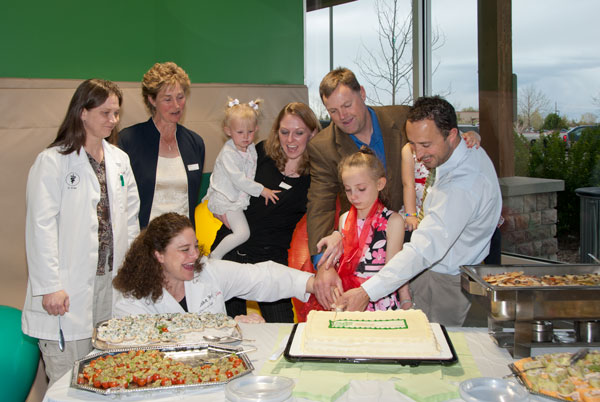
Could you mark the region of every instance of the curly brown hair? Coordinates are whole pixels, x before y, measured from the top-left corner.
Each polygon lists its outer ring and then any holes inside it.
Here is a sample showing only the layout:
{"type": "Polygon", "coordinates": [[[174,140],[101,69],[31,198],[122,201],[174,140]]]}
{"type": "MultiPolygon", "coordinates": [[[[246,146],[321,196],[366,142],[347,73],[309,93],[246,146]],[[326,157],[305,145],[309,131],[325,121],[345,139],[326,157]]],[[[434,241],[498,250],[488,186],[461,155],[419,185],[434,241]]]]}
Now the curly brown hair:
{"type": "MultiPolygon", "coordinates": [[[[281,121],[286,115],[294,115],[301,119],[311,132],[316,131],[318,132],[322,129],[319,121],[310,107],[304,103],[298,102],[292,102],[283,107],[274,121],[271,131],[265,145],[265,151],[268,157],[274,160],[279,171],[283,172],[287,161],[287,157],[282,148],[279,136],[279,132],[281,121]]],[[[305,150],[297,172],[300,175],[309,175],[309,170],[308,150],[305,150]]]]}
{"type": "Polygon", "coordinates": [[[150,113],[154,116],[156,109],[148,99],[150,97],[155,101],[159,91],[166,87],[171,87],[178,83],[186,95],[188,95],[191,82],[186,72],[176,64],[172,62],[166,62],[162,63],[155,63],[144,75],[142,82],[142,94],[144,102],[150,113]]]}
{"type": "MultiPolygon", "coordinates": [[[[163,253],[174,237],[180,234],[186,228],[193,228],[192,224],[188,217],[175,213],[167,213],[153,219],[145,229],[140,232],[128,251],[122,266],[113,281],[113,286],[126,296],[141,299],[150,296],[154,303],[163,295],[164,273],[162,267],[155,256],[155,251],[163,253]]],[[[195,271],[200,272],[203,266],[198,258],[195,263],[195,271]]],[[[199,255],[203,255],[201,250],[199,255]]]]}

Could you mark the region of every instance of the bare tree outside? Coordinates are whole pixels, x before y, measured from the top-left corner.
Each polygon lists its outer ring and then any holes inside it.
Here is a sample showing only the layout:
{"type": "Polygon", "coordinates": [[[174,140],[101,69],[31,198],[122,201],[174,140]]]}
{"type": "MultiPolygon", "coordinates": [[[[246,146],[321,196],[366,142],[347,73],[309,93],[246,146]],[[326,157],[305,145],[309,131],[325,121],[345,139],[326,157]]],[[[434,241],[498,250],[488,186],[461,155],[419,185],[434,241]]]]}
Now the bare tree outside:
{"type": "MultiPolygon", "coordinates": [[[[406,4],[398,0],[376,0],[374,4],[378,20],[378,45],[372,48],[362,44],[355,62],[366,81],[367,86],[371,87],[374,91],[368,91],[367,99],[370,104],[378,105],[389,104],[393,105],[400,104],[407,104],[412,102],[412,87],[411,83],[413,66],[412,53],[412,16],[411,12],[402,18],[399,3],[406,4]]],[[[432,46],[437,49],[442,45],[439,31],[432,32],[432,46]]]]}
{"type": "Polygon", "coordinates": [[[550,106],[550,101],[543,92],[532,85],[531,85],[524,88],[518,92],[518,98],[519,116],[522,121],[522,125],[526,130],[532,127],[539,129],[543,120],[538,118],[539,116],[543,116],[550,106]]]}
{"type": "Polygon", "coordinates": [[[330,117],[318,94],[314,95],[310,95],[310,102],[309,102],[313,111],[319,120],[323,121],[326,120],[330,120],[330,117]]]}
{"type": "Polygon", "coordinates": [[[597,96],[592,96],[592,103],[596,106],[600,108],[600,91],[597,96]]]}
{"type": "Polygon", "coordinates": [[[580,119],[580,123],[585,125],[586,124],[594,124],[598,121],[598,117],[596,114],[589,112],[582,114],[581,118],[580,119]]]}

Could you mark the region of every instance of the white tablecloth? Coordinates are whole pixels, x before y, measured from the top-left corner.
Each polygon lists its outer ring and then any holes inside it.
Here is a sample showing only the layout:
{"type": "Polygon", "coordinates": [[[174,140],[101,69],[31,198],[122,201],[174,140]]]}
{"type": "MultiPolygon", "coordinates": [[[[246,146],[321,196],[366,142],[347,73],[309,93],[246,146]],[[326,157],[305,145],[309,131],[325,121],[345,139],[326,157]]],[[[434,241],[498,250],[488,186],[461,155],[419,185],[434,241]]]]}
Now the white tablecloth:
{"type": "MultiPolygon", "coordinates": [[[[469,347],[482,376],[489,377],[501,377],[510,373],[508,366],[513,360],[507,350],[499,348],[491,339],[487,332],[487,328],[448,328],[449,332],[457,331],[464,333],[469,347]]],[[[244,338],[255,340],[251,342],[246,342],[241,345],[255,346],[257,350],[248,354],[255,368],[254,374],[259,373],[263,364],[272,354],[276,344],[280,327],[287,327],[291,328],[292,324],[240,324],[244,338]]],[[[82,401],[109,401],[113,398],[86,391],[70,388],[71,376],[69,372],[48,389],[44,398],[44,402],[82,401]]],[[[155,401],[225,401],[224,387],[213,387],[203,390],[187,390],[175,394],[167,392],[157,392],[153,394],[151,399],[155,401]]],[[[385,384],[380,384],[381,390],[380,400],[411,401],[411,399],[403,396],[394,389],[391,382],[385,384]]],[[[129,401],[148,400],[150,395],[143,393],[137,395],[128,395],[125,400],[129,401]]],[[[352,400],[351,389],[337,401],[341,402],[352,400]]],[[[530,400],[545,400],[546,398],[537,397],[530,400]]],[[[544,350],[546,354],[554,350],[544,350]]],[[[299,402],[305,399],[295,398],[299,402]]]]}

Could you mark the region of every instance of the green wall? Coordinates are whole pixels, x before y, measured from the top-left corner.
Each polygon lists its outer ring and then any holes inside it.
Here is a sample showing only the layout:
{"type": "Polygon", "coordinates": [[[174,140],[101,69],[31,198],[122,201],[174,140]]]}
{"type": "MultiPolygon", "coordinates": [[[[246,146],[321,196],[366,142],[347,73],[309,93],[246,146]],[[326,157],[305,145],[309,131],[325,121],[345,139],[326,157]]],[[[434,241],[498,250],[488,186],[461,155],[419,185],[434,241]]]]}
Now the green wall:
{"type": "Polygon", "coordinates": [[[169,0],[121,0],[89,1],[61,0],[25,1],[2,1],[0,13],[0,77],[27,78],[64,78],[83,79],[95,77],[119,81],[140,81],[144,72],[155,62],[174,61],[185,69],[194,83],[210,83],[303,84],[303,0],[169,0]]]}

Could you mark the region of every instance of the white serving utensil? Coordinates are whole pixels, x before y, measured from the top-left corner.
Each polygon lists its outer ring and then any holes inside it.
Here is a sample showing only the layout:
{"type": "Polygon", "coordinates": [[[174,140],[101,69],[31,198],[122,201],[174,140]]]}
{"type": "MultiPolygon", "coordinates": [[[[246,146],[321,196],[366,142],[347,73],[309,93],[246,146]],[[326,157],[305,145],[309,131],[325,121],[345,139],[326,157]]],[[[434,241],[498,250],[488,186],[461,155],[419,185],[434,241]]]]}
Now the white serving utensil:
{"type": "Polygon", "coordinates": [[[592,254],[590,253],[588,253],[588,256],[592,258],[596,263],[600,264],[600,260],[592,254]]]}

